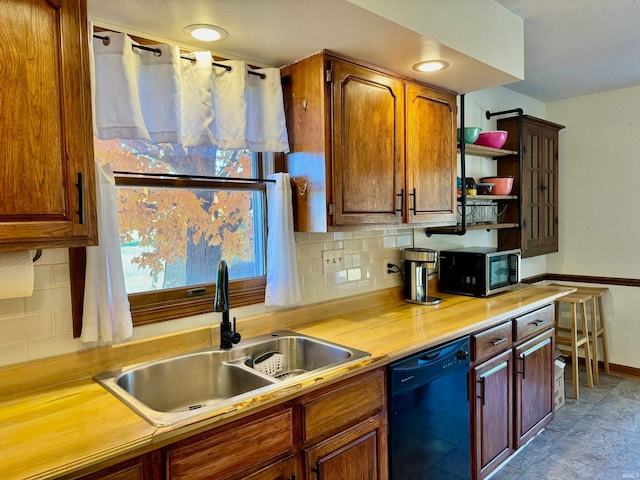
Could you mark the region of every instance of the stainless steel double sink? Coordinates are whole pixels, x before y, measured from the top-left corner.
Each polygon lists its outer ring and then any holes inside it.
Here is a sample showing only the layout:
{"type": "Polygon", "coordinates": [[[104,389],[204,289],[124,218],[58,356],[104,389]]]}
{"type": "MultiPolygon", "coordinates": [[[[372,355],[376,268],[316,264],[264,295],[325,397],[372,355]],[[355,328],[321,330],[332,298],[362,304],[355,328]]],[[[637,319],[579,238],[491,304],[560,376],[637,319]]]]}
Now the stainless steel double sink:
{"type": "Polygon", "coordinates": [[[279,388],[371,356],[366,352],[289,331],[281,331],[248,339],[230,349],[210,348],[99,374],[93,378],[148,421],[157,426],[171,425],[212,410],[220,409],[279,388]],[[259,368],[261,358],[271,363],[270,368],[259,368]]]}

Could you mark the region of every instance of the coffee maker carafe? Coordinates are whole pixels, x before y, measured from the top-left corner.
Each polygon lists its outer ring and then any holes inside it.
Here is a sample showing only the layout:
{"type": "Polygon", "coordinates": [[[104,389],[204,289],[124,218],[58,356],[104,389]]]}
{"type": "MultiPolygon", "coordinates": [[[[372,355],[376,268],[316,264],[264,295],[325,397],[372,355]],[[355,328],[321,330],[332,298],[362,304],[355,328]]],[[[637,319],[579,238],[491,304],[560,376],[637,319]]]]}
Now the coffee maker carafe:
{"type": "Polygon", "coordinates": [[[405,292],[405,299],[407,302],[426,305],[435,305],[441,302],[440,298],[429,296],[429,276],[434,273],[437,266],[438,252],[434,250],[423,248],[412,248],[404,248],[404,270],[405,292]]]}

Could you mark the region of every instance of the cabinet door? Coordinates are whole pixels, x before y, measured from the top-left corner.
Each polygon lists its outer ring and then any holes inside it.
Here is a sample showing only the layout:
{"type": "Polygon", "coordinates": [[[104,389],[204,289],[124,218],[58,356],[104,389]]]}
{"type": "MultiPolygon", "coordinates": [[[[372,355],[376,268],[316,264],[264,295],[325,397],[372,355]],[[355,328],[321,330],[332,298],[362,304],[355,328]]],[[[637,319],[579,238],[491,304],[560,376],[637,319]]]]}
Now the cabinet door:
{"type": "Polygon", "coordinates": [[[386,418],[384,414],[365,421],[312,447],[305,450],[306,479],[313,480],[386,480],[388,476],[387,457],[386,418]]]}
{"type": "Polygon", "coordinates": [[[510,456],[513,451],[513,441],[512,428],[513,422],[512,403],[512,380],[513,376],[512,367],[512,351],[509,350],[473,368],[473,395],[475,399],[473,416],[474,434],[474,454],[473,463],[477,478],[482,478],[491,472],[510,456]]]}
{"type": "Polygon", "coordinates": [[[407,184],[406,207],[408,222],[424,222],[442,224],[455,224],[456,220],[455,178],[456,174],[456,149],[455,142],[457,106],[455,96],[435,91],[423,86],[409,83],[406,92],[406,168],[407,184]]]}
{"type": "Polygon", "coordinates": [[[296,480],[296,466],[294,457],[289,457],[270,466],[268,466],[251,475],[242,478],[242,480],[296,480]]]}
{"type": "Polygon", "coordinates": [[[291,452],[293,448],[292,417],[291,408],[263,417],[261,414],[232,423],[229,427],[204,434],[198,437],[185,440],[167,449],[165,459],[167,479],[178,480],[214,479],[218,480],[243,478],[246,473],[254,471],[261,466],[276,461],[291,452]]]}
{"type": "Polygon", "coordinates": [[[150,455],[145,455],[120,463],[86,476],[81,477],[82,480],[150,480],[154,477],[151,472],[150,455]]]}
{"type": "Polygon", "coordinates": [[[401,194],[404,184],[404,167],[403,84],[399,79],[362,67],[332,59],[332,112],[333,200],[333,225],[394,224],[402,222],[401,194]]]}
{"type": "Polygon", "coordinates": [[[557,251],[558,204],[557,199],[558,190],[557,179],[557,133],[539,125],[525,124],[524,130],[523,189],[523,218],[525,233],[523,240],[523,246],[525,250],[543,253],[551,253],[557,251]]]}
{"type": "Polygon", "coordinates": [[[514,353],[516,371],[514,376],[515,380],[515,443],[516,449],[523,445],[553,419],[554,397],[554,375],[553,356],[554,352],[553,329],[549,330],[515,348],[514,353]]]}
{"type": "Polygon", "coordinates": [[[93,244],[97,239],[95,220],[95,184],[93,156],[85,0],[8,0],[0,3],[0,30],[3,34],[0,50],[1,64],[0,69],[5,87],[0,93],[0,104],[4,113],[0,117],[2,172],[0,179],[0,250],[93,244]]]}
{"type": "Polygon", "coordinates": [[[539,205],[540,213],[540,217],[543,221],[539,229],[542,250],[546,253],[558,252],[558,131],[553,129],[545,128],[541,131],[540,141],[540,145],[542,161],[540,175],[540,200],[539,205]]]}

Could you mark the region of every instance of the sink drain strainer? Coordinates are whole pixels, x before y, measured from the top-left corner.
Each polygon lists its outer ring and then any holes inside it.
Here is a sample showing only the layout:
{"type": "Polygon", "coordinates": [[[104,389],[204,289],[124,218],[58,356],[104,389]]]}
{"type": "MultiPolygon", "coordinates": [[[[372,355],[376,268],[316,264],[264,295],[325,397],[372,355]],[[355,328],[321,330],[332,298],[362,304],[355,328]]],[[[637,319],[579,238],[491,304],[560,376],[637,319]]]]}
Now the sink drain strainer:
{"type": "Polygon", "coordinates": [[[280,352],[272,351],[258,355],[253,362],[253,367],[259,372],[272,377],[275,377],[284,370],[284,355],[280,352]]]}

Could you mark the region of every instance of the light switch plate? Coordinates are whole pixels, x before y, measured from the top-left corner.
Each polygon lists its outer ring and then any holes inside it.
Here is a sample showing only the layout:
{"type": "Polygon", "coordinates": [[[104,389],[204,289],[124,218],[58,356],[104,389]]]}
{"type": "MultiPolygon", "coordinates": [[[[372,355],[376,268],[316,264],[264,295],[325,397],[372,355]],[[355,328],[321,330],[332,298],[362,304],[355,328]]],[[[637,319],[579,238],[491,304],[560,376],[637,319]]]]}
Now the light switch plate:
{"type": "Polygon", "coordinates": [[[332,272],[342,270],[346,268],[345,265],[344,250],[327,250],[322,252],[323,268],[323,272],[332,272]]]}

